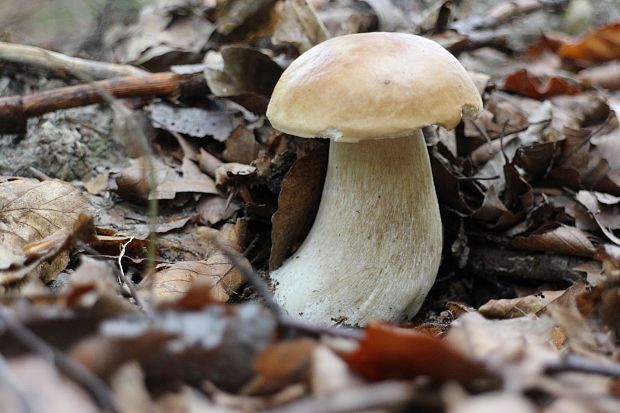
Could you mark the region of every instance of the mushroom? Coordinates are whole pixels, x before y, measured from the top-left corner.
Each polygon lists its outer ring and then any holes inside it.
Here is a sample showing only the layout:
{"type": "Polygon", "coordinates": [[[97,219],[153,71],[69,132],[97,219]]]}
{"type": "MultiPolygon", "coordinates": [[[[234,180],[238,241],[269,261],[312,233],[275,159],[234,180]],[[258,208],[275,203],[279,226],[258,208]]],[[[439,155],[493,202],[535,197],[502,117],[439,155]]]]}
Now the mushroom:
{"type": "Polygon", "coordinates": [[[353,325],[363,325],[374,319],[392,321],[417,313],[436,278],[442,251],[442,226],[428,154],[421,128],[436,124],[452,130],[464,118],[475,118],[482,109],[481,97],[469,76],[456,58],[434,41],[410,34],[373,32],[336,37],[315,46],[300,56],[284,71],[275,88],[266,115],[275,129],[304,138],[318,137],[331,139],[327,173],[319,209],[311,230],[298,250],[277,269],[271,272],[276,299],[289,314],[322,324],[341,322],[353,325]]]}

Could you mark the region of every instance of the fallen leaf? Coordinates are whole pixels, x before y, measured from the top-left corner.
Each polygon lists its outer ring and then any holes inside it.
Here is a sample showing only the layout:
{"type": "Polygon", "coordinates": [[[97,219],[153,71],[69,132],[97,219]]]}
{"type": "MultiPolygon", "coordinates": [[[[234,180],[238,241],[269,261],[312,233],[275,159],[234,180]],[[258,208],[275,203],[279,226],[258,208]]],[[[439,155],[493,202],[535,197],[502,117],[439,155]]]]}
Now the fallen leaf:
{"type": "Polygon", "coordinates": [[[211,298],[217,302],[226,302],[232,293],[241,286],[244,280],[238,269],[222,254],[215,254],[202,261],[181,261],[170,264],[161,264],[157,266],[157,271],[140,284],[139,294],[144,299],[154,299],[156,303],[161,304],[179,300],[189,291],[193,283],[198,281],[211,284],[211,298]]]}
{"type": "Polygon", "coordinates": [[[286,0],[283,4],[280,13],[279,20],[272,38],[274,44],[294,45],[301,54],[313,46],[329,38],[329,34],[323,23],[317,16],[312,6],[305,0],[286,0]]]}
{"type": "Polygon", "coordinates": [[[296,243],[301,243],[311,228],[319,205],[327,168],[327,158],[328,148],[324,147],[316,150],[296,161],[283,179],[278,201],[278,209],[272,218],[272,230],[271,234],[272,244],[269,265],[270,270],[274,270],[280,266],[290,248],[296,243]]]}
{"type": "Polygon", "coordinates": [[[268,56],[256,49],[239,46],[225,46],[221,51],[221,63],[215,64],[208,64],[205,70],[206,81],[212,93],[217,96],[231,98],[254,113],[265,114],[268,100],[278,79],[284,70],[268,56]]]}
{"type": "Polygon", "coordinates": [[[527,69],[521,69],[506,77],[504,81],[504,89],[521,95],[540,100],[543,100],[553,96],[565,94],[574,95],[581,92],[581,88],[577,82],[567,78],[556,76],[540,76],[529,73],[527,69]]]}
{"type": "Polygon", "coordinates": [[[561,46],[558,51],[559,55],[564,58],[596,62],[603,62],[616,59],[620,59],[620,23],[613,23],[608,25],[597,28],[586,35],[579,41],[575,43],[567,44],[561,46]]]}
{"type": "Polygon", "coordinates": [[[217,26],[217,31],[224,35],[228,35],[261,12],[270,9],[277,0],[223,0],[217,2],[216,16],[217,26]]]}
{"type": "Polygon", "coordinates": [[[234,202],[228,202],[225,198],[218,196],[204,196],[199,202],[196,207],[196,210],[199,215],[198,221],[205,225],[212,225],[230,218],[240,209],[240,205],[234,202]]]}
{"type": "Polygon", "coordinates": [[[152,122],[154,127],[201,138],[209,135],[218,141],[223,142],[228,138],[233,130],[238,125],[239,121],[234,112],[218,110],[208,110],[192,107],[177,107],[164,103],[152,103],[149,108],[152,122]]]}
{"type": "Polygon", "coordinates": [[[185,158],[183,162],[183,176],[179,175],[175,170],[157,159],[151,159],[150,163],[143,158],[131,160],[132,166],[123,170],[116,179],[118,187],[116,191],[123,198],[134,201],[143,202],[149,199],[174,199],[177,193],[189,192],[219,194],[212,179],[200,171],[197,165],[185,158]],[[153,176],[152,190],[149,189],[149,175],[153,176]],[[148,164],[152,165],[153,171],[149,173],[148,164]]]}
{"type": "Polygon", "coordinates": [[[240,126],[233,131],[225,142],[226,147],[222,154],[222,158],[227,162],[233,163],[250,164],[256,159],[261,148],[260,144],[256,141],[254,133],[249,129],[240,126]]]}
{"type": "Polygon", "coordinates": [[[371,323],[364,330],[364,338],[360,341],[359,346],[354,352],[343,356],[351,369],[368,380],[375,381],[393,379],[411,379],[420,375],[425,375],[440,380],[458,380],[466,382],[476,378],[484,377],[487,373],[482,366],[452,349],[437,338],[413,330],[376,323],[371,323]]]}
{"type": "Polygon", "coordinates": [[[300,382],[305,382],[308,378],[308,372],[311,360],[311,356],[313,351],[318,345],[317,341],[307,338],[303,338],[295,340],[287,340],[272,344],[259,353],[254,362],[254,368],[257,374],[249,384],[245,386],[243,393],[251,395],[271,394],[283,389],[288,386],[300,382]]]}
{"type": "Polygon", "coordinates": [[[596,249],[586,233],[574,227],[563,225],[558,226],[544,227],[529,236],[521,236],[517,237],[510,242],[511,246],[522,249],[549,252],[587,257],[591,257],[596,253],[596,249]]]}
{"type": "Polygon", "coordinates": [[[490,318],[515,318],[530,314],[535,314],[547,306],[551,302],[560,296],[565,291],[543,291],[535,294],[517,298],[509,299],[491,299],[477,310],[483,315],[490,318]]]}
{"type": "Polygon", "coordinates": [[[41,182],[37,180],[23,178],[13,179],[0,177],[0,229],[12,232],[28,242],[39,240],[60,230],[73,228],[80,214],[92,214],[94,210],[87,198],[83,196],[77,188],[70,184],[59,180],[48,180],[41,182]]]}
{"type": "Polygon", "coordinates": [[[174,65],[196,63],[200,60],[200,52],[205,47],[210,36],[215,29],[214,25],[200,13],[189,5],[179,1],[171,7],[168,3],[163,2],[159,4],[153,4],[143,9],[134,25],[126,29],[125,33],[118,33],[107,40],[108,46],[113,49],[123,62],[128,62],[155,71],[163,71],[174,65]]]}

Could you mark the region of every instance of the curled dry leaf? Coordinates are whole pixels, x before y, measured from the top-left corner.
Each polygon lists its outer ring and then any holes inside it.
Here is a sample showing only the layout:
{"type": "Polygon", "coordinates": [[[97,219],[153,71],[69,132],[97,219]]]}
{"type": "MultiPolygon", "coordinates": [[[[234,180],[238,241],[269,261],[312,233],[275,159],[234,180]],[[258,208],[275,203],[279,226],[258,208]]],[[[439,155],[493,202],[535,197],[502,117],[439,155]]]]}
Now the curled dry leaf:
{"type": "Polygon", "coordinates": [[[232,217],[240,208],[239,204],[232,202],[228,202],[225,198],[218,196],[207,196],[201,199],[196,207],[197,212],[200,216],[198,218],[199,222],[205,225],[212,225],[232,217]]]}
{"type": "Polygon", "coordinates": [[[620,59],[620,23],[615,23],[600,27],[589,33],[579,42],[569,44],[565,44],[559,47],[558,53],[563,58],[567,58],[595,62],[603,62],[616,59],[620,59]]]}
{"type": "Polygon", "coordinates": [[[528,72],[527,69],[521,69],[506,77],[504,84],[504,89],[521,95],[540,100],[543,100],[553,96],[566,94],[573,95],[580,93],[582,89],[577,82],[570,79],[557,76],[537,75],[528,72]]]}
{"type": "Polygon", "coordinates": [[[525,315],[535,314],[542,310],[550,303],[562,295],[565,291],[543,291],[532,295],[511,299],[491,299],[477,310],[483,315],[490,318],[512,318],[521,317],[525,315]]]}
{"type": "Polygon", "coordinates": [[[290,44],[296,47],[301,54],[313,46],[329,38],[329,34],[323,23],[316,14],[312,6],[305,0],[286,0],[282,6],[280,13],[279,20],[272,38],[273,44],[290,44]]]}
{"type": "Polygon", "coordinates": [[[481,365],[462,355],[467,352],[459,353],[435,337],[409,329],[401,328],[378,323],[371,323],[365,329],[365,334],[358,347],[354,352],[343,356],[353,371],[359,374],[367,380],[410,379],[420,375],[426,375],[439,380],[454,380],[467,381],[486,376],[486,371],[481,365]]]}
{"type": "Polygon", "coordinates": [[[152,174],[154,179],[153,190],[149,191],[149,178],[148,163],[145,158],[131,159],[132,166],[122,171],[116,181],[118,186],[117,193],[125,199],[141,202],[151,199],[174,199],[177,193],[189,192],[219,194],[212,179],[201,171],[190,159],[183,159],[183,176],[179,175],[175,170],[156,158],[151,160],[153,170],[152,174]]]}
{"type": "Polygon", "coordinates": [[[302,242],[313,224],[320,201],[324,181],[327,169],[327,163],[328,147],[322,147],[299,159],[295,162],[283,179],[278,201],[278,209],[272,218],[272,245],[269,265],[270,271],[280,266],[290,248],[296,243],[302,242]]]}
{"type": "Polygon", "coordinates": [[[171,7],[166,1],[159,4],[148,6],[141,12],[137,22],[124,35],[109,39],[114,43],[110,44],[123,61],[142,66],[154,71],[160,71],[165,70],[172,65],[177,65],[185,63],[196,63],[200,58],[200,53],[206,44],[215,27],[208,19],[180,2],[171,7]]]}
{"type": "Polygon", "coordinates": [[[587,257],[592,257],[596,252],[596,248],[585,232],[577,228],[565,225],[549,228],[542,228],[536,232],[528,236],[523,236],[517,237],[511,241],[511,246],[522,249],[549,252],[587,257]]]}
{"type": "Polygon", "coordinates": [[[240,287],[243,282],[243,277],[235,266],[222,254],[215,254],[202,261],[183,261],[170,264],[161,264],[157,267],[158,271],[140,285],[139,294],[145,299],[153,298],[155,302],[160,304],[180,300],[189,290],[194,282],[211,285],[210,296],[216,302],[226,302],[234,291],[240,287]]]}
{"type": "Polygon", "coordinates": [[[252,112],[264,114],[267,106],[268,100],[278,79],[284,70],[268,56],[258,50],[247,47],[235,46],[226,46],[221,49],[222,62],[218,64],[208,64],[205,73],[207,83],[212,93],[217,96],[228,97],[234,100],[252,112]]]}

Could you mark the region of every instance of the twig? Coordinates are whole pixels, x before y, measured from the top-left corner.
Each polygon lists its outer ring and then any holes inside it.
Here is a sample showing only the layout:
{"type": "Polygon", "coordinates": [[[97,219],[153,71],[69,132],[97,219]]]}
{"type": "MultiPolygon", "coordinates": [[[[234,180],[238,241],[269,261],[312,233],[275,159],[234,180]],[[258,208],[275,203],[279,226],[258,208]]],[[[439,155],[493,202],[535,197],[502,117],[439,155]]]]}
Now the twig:
{"type": "Polygon", "coordinates": [[[556,363],[550,365],[545,369],[548,374],[555,374],[565,372],[579,372],[603,375],[616,378],[620,377],[620,363],[608,362],[602,362],[590,359],[574,354],[569,354],[556,363]]]}
{"type": "Polygon", "coordinates": [[[0,310],[0,322],[5,329],[18,341],[33,352],[41,356],[46,360],[53,364],[63,373],[84,388],[90,395],[100,408],[106,411],[114,413],[119,412],[118,408],[106,384],[82,365],[50,346],[16,318],[7,307],[2,307],[0,310]]]}
{"type": "Polygon", "coordinates": [[[18,71],[31,70],[63,78],[75,77],[74,72],[80,72],[88,76],[93,79],[98,80],[122,76],[140,76],[149,74],[150,73],[134,66],[95,61],[69,56],[37,47],[3,42],[0,42],[0,69],[5,69],[12,66],[18,71]]]}
{"type": "Polygon", "coordinates": [[[132,236],[129,240],[121,245],[121,250],[118,256],[117,262],[119,270],[119,280],[118,280],[121,285],[121,287],[126,286],[131,296],[134,300],[136,304],[139,309],[144,311],[144,306],[136,291],[134,283],[127,277],[123,269],[122,264],[122,258],[125,256],[126,246],[134,240],[132,236]]]}
{"type": "Polygon", "coordinates": [[[106,102],[110,100],[104,95],[107,93],[114,98],[149,97],[157,95],[191,95],[206,84],[203,75],[181,75],[171,72],[164,72],[143,76],[130,76],[119,78],[99,81],[87,84],[65,87],[24,96],[12,96],[0,98],[0,133],[20,133],[25,131],[25,125],[28,118],[59,110],[106,102]]]}

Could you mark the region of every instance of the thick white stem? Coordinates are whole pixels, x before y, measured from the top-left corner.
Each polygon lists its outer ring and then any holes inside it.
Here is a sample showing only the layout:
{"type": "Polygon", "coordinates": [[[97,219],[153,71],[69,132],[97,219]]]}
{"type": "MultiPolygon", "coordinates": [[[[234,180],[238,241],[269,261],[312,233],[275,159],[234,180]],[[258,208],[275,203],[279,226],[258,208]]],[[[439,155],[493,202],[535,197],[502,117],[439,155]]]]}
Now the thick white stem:
{"type": "Polygon", "coordinates": [[[362,325],[372,320],[395,320],[406,314],[416,314],[435,279],[441,257],[442,241],[441,221],[427,152],[422,134],[417,130],[410,137],[365,141],[357,143],[331,143],[328,170],[320,206],[314,225],[301,247],[278,269],[272,272],[277,300],[289,314],[323,324],[328,324],[342,320],[348,324],[362,325]]]}

